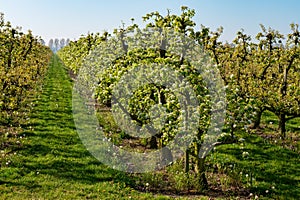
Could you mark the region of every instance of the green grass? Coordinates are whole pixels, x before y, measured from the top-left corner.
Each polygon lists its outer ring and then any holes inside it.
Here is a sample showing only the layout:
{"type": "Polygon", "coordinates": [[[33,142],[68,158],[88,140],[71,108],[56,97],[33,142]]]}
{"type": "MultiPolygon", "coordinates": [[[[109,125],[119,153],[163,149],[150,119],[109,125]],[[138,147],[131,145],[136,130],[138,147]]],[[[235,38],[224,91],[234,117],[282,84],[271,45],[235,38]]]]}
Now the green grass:
{"type": "Polygon", "coordinates": [[[261,198],[270,199],[300,199],[300,158],[299,154],[283,147],[273,144],[258,136],[254,135],[244,135],[245,142],[238,144],[225,145],[218,147],[214,153],[209,156],[209,161],[213,166],[210,168],[216,168],[220,171],[225,171],[230,176],[236,179],[240,179],[243,183],[245,187],[250,189],[250,191],[253,195],[257,195],[261,198]]]}
{"type": "Polygon", "coordinates": [[[288,121],[286,125],[287,131],[287,138],[283,139],[280,136],[278,129],[278,118],[271,112],[265,111],[263,114],[261,124],[261,128],[252,131],[252,134],[248,134],[243,132],[237,135],[245,140],[240,143],[221,146],[216,149],[214,153],[210,154],[209,158],[210,167],[226,173],[233,179],[241,181],[245,187],[249,189],[254,198],[256,194],[261,199],[300,199],[300,143],[299,139],[300,133],[300,118],[296,118],[288,121]]]}
{"type": "MultiPolygon", "coordinates": [[[[263,112],[262,123],[266,125],[270,128],[274,129],[278,128],[278,119],[275,114],[272,113],[268,111],[263,112]]],[[[300,132],[300,117],[299,117],[287,121],[286,126],[287,131],[288,133],[293,132],[300,132]]]]}
{"type": "Polygon", "coordinates": [[[22,148],[16,149],[9,153],[1,151],[0,185],[0,199],[128,199],[131,197],[134,199],[153,199],[154,195],[138,192],[131,188],[132,182],[127,174],[113,170],[103,165],[94,158],[89,153],[81,142],[76,132],[72,116],[72,83],[66,71],[61,65],[57,57],[53,57],[49,69],[48,73],[45,79],[42,93],[36,100],[36,106],[31,116],[31,123],[21,135],[22,148]]]}

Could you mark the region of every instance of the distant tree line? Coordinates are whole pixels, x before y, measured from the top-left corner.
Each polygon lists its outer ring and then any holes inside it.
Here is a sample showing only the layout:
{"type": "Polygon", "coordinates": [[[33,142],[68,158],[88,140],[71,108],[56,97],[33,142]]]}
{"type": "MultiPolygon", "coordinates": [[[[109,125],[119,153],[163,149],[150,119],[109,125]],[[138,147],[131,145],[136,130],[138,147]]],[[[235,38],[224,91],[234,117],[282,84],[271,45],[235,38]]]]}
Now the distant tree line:
{"type": "Polygon", "coordinates": [[[70,39],[69,38],[67,39],[61,38],[63,39],[59,39],[55,38],[57,39],[50,39],[48,45],[50,49],[54,52],[56,52],[66,46],[70,43],[70,39]]]}

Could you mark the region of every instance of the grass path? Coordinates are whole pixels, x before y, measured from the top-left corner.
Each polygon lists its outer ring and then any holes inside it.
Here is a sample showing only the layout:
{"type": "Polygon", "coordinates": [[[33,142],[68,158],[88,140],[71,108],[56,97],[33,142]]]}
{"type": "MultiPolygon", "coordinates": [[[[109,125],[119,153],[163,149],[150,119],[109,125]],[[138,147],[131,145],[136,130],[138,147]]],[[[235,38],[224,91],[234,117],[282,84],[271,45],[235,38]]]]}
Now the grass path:
{"type": "Polygon", "coordinates": [[[112,170],[98,162],[95,158],[92,157],[81,142],[76,132],[72,116],[72,83],[65,68],[61,65],[58,58],[54,56],[51,62],[47,76],[46,76],[42,93],[36,101],[36,106],[32,114],[30,127],[24,132],[25,136],[22,140],[23,146],[15,155],[11,156],[8,165],[0,168],[0,199],[126,199],[131,197],[134,199],[145,199],[154,198],[149,194],[143,194],[131,189],[129,179],[126,174],[112,170]]]}

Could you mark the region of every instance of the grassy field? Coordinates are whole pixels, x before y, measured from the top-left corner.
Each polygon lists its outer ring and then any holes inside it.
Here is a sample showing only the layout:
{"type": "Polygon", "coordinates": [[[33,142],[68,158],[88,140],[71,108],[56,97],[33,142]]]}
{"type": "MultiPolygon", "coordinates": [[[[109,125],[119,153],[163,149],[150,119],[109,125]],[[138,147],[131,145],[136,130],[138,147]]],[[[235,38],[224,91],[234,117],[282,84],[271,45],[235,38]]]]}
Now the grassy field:
{"type": "MultiPolygon", "coordinates": [[[[251,134],[240,133],[239,137],[244,139],[237,143],[218,147],[207,157],[207,175],[210,187],[215,191],[207,191],[202,194],[184,195],[170,189],[168,196],[159,193],[157,189],[158,182],[163,187],[179,187],[180,180],[175,177],[167,183],[156,174],[165,172],[158,172],[154,174],[135,176],[113,170],[103,165],[89,154],[77,135],[72,115],[72,83],[65,68],[61,65],[57,57],[53,57],[41,94],[35,100],[36,107],[31,115],[30,124],[24,127],[25,131],[11,139],[12,144],[0,152],[0,199],[170,199],[174,198],[187,199],[209,199],[210,197],[222,199],[236,199],[240,195],[235,191],[240,190],[244,191],[242,198],[254,199],[256,196],[260,199],[300,199],[300,169],[299,142],[295,144],[296,150],[277,140],[276,134],[271,139],[251,134]],[[143,188],[147,184],[147,188],[143,188]]],[[[270,134],[275,131],[276,118],[266,113],[263,123],[269,125],[265,128],[270,134]]],[[[296,119],[288,124],[290,135],[299,134],[300,121],[296,119]]],[[[175,170],[170,167],[169,171],[175,170]]]]}
{"type": "Polygon", "coordinates": [[[299,152],[295,152],[273,143],[273,142],[255,135],[244,135],[245,141],[238,144],[234,144],[218,147],[215,153],[211,154],[209,158],[215,167],[221,169],[220,172],[223,172],[227,174],[232,178],[228,180],[240,180],[243,184],[254,196],[256,195],[262,199],[300,199],[300,159],[299,152]]]}

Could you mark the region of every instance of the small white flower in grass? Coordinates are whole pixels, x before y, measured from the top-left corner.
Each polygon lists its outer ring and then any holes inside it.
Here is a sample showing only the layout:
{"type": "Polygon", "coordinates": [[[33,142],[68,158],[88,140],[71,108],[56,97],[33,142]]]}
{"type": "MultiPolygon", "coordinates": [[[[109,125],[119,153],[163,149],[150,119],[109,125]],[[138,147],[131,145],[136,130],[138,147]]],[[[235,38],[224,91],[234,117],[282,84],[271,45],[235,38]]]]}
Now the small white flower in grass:
{"type": "Polygon", "coordinates": [[[249,153],[248,152],[244,152],[243,151],[242,156],[245,157],[249,156],[249,153]]]}
{"type": "Polygon", "coordinates": [[[269,193],[269,190],[264,191],[267,193],[269,193]]]}
{"type": "Polygon", "coordinates": [[[244,138],[240,138],[239,141],[240,142],[244,142],[246,140],[244,138]]]}
{"type": "Polygon", "coordinates": [[[275,188],[275,186],[270,187],[274,190],[275,188]]]}
{"type": "Polygon", "coordinates": [[[259,198],[256,194],[255,197],[255,199],[258,199],[259,198]]]}
{"type": "Polygon", "coordinates": [[[146,187],[149,187],[149,183],[146,183],[146,187]]]}
{"type": "Polygon", "coordinates": [[[244,176],[248,177],[250,175],[247,174],[244,176]]]}

